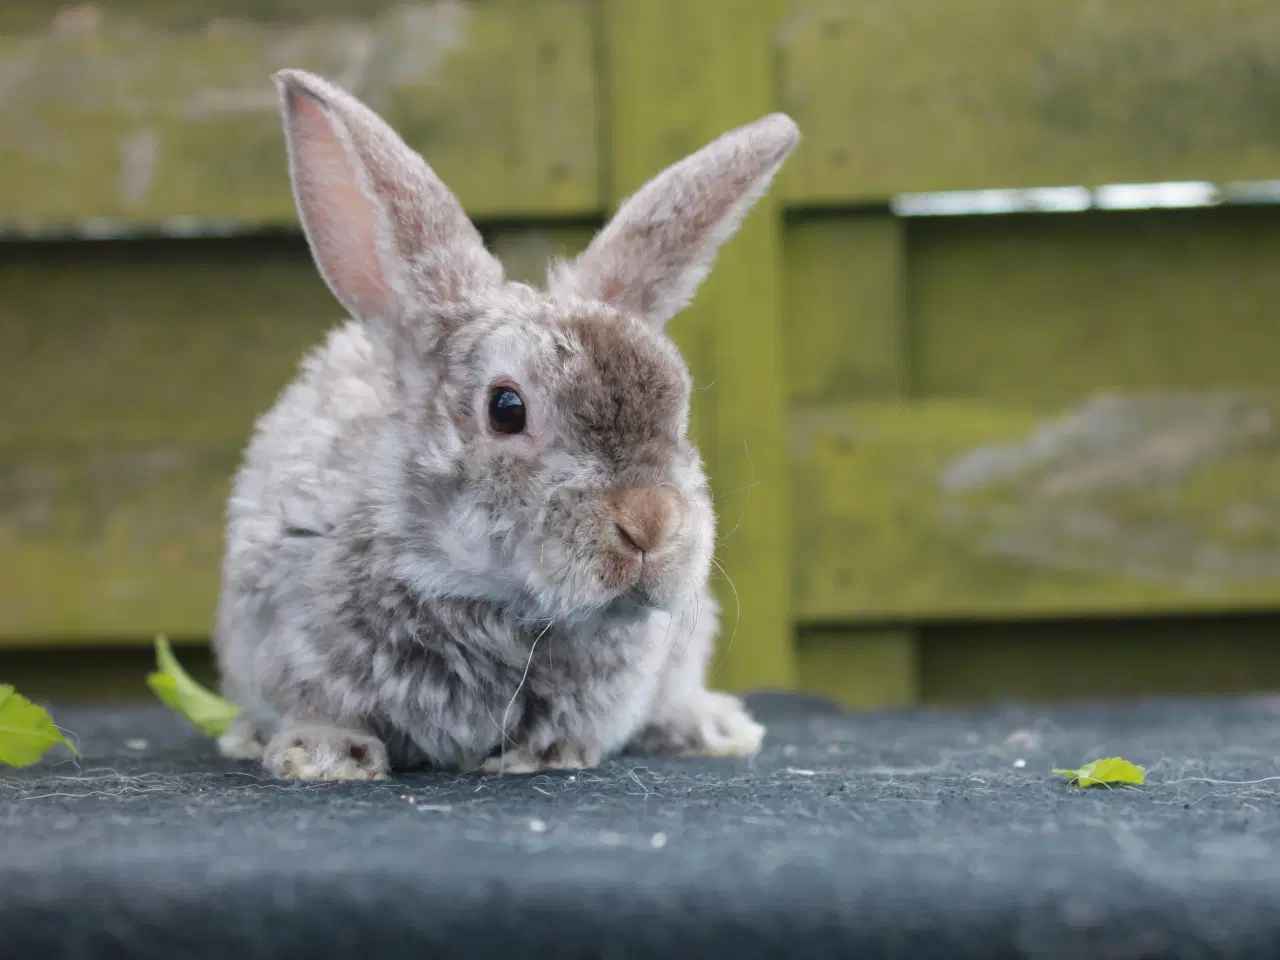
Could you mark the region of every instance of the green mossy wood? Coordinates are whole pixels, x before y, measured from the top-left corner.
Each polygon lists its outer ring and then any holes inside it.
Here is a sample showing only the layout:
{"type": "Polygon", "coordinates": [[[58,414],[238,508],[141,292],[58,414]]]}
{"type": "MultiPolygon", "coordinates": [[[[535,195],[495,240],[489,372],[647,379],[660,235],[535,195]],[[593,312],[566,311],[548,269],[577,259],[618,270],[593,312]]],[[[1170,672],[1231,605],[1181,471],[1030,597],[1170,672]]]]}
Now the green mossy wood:
{"type": "MultiPolygon", "coordinates": [[[[57,9],[24,0],[0,10],[0,230],[181,231],[212,222],[292,228],[294,218],[269,73],[287,63],[346,81],[398,126],[459,192],[515,275],[537,280],[547,251],[579,249],[612,208],[648,177],[730,127],[779,108],[794,115],[805,137],[777,186],[727,246],[692,307],[671,325],[697,381],[693,429],[709,464],[720,510],[725,620],[717,678],[732,687],[805,685],[862,705],[999,693],[1069,694],[1034,645],[1044,617],[1237,614],[1280,610],[1280,217],[1274,208],[902,220],[869,208],[902,191],[1166,180],[1280,179],[1280,8],[1265,0],[1050,4],[1047,0],[982,0],[962,7],[844,0],[451,0],[447,2],[138,0],[57,9]]],[[[94,244],[10,242],[0,247],[0,644],[149,643],[156,632],[189,639],[207,636],[217,579],[223,497],[249,428],[294,372],[299,355],[340,317],[296,234],[279,237],[94,244]]],[[[1169,633],[1170,671],[1149,666],[1159,641],[1110,624],[1092,661],[1125,663],[1116,693],[1150,684],[1240,688],[1249,677],[1214,669],[1210,644],[1169,633]]],[[[1234,647],[1260,684],[1280,669],[1254,633],[1234,647]]],[[[1045,648],[1081,651],[1080,638],[1045,648]]]]}
{"type": "Polygon", "coordinates": [[[1280,218],[1270,209],[906,221],[904,241],[892,241],[891,218],[799,221],[786,240],[816,251],[788,275],[788,343],[810,345],[789,355],[792,404],[789,438],[793,472],[796,609],[803,621],[1076,615],[1274,609],[1280,599],[1280,336],[1271,305],[1280,301],[1280,218]],[[886,318],[891,271],[869,277],[821,249],[892,264],[885,246],[900,250],[910,296],[893,335],[886,318]],[[855,366],[855,336],[869,345],[855,366]]]}
{"type": "Polygon", "coordinates": [[[59,8],[20,0],[0,13],[0,224],[13,229],[107,218],[163,230],[187,230],[189,221],[293,224],[296,219],[287,177],[272,72],[285,66],[309,69],[341,82],[379,111],[430,161],[476,216],[557,215],[595,211],[600,206],[596,86],[589,0],[320,4],[181,2],[174,4],[115,2],[59,8]]]}
{"type": "MultiPolygon", "coordinates": [[[[152,241],[122,245],[80,243],[20,244],[0,248],[0,644],[150,644],[157,633],[187,639],[207,636],[217,589],[224,503],[249,430],[295,373],[302,355],[342,318],[342,310],[319,278],[301,238],[224,241],[152,241]]],[[[580,251],[590,231],[509,227],[491,234],[490,242],[513,276],[536,280],[548,254],[580,251]]]]}
{"type": "MultiPolygon", "coordinates": [[[[791,636],[788,475],[785,446],[785,374],[782,361],[781,216],[775,192],[760,201],[739,232],[724,248],[691,308],[672,321],[673,335],[690,356],[698,392],[697,437],[711,470],[719,515],[718,560],[722,569],[716,592],[724,610],[724,630],[717,664],[720,681],[734,688],[758,686],[790,687],[795,681],[791,636]]],[[[731,128],[771,112],[775,108],[771,50],[778,5],[770,0],[693,3],[682,0],[610,0],[604,5],[611,120],[611,201],[615,204],[658,171],[731,128]]]]}
{"type": "Polygon", "coordinates": [[[966,0],[962,3],[876,2],[869,0],[792,0],[778,29],[779,102],[806,131],[807,148],[786,175],[788,202],[807,205],[878,201],[901,192],[1199,179],[1274,179],[1280,172],[1280,128],[1276,123],[1280,85],[1280,7],[1271,0],[966,0]]]}

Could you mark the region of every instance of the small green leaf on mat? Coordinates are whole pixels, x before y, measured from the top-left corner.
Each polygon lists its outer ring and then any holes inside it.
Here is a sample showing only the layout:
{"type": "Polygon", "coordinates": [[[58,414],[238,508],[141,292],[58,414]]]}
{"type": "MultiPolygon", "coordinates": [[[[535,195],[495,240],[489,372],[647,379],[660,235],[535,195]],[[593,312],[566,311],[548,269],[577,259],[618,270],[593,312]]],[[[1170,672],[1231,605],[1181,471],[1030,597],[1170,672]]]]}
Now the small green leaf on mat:
{"type": "Polygon", "coordinates": [[[1113,784],[1130,785],[1141,785],[1145,783],[1145,768],[1117,757],[1094,760],[1076,770],[1056,769],[1051,772],[1070,778],[1071,783],[1082,788],[1113,784]]]}
{"type": "Polygon", "coordinates": [[[187,719],[208,736],[217,737],[224,733],[240,711],[239,707],[204,688],[189,676],[178,662],[166,637],[158,636],[155,642],[158,670],[147,675],[148,686],[162,702],[187,719]]]}
{"type": "Polygon", "coordinates": [[[13,686],[0,684],[0,764],[17,767],[34,765],[53,745],[62,744],[78,755],[77,749],[56,726],[47,711],[18,694],[13,686]]]}

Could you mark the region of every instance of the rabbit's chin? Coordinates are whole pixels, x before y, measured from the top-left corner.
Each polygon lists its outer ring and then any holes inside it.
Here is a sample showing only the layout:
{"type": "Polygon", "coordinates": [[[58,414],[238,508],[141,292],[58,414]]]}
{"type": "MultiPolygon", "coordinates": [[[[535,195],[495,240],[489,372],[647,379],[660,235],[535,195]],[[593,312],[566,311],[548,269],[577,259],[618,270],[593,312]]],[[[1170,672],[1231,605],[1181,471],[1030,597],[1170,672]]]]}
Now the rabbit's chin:
{"type": "Polygon", "coordinates": [[[624,583],[606,586],[597,581],[588,589],[572,589],[569,584],[541,585],[530,598],[537,608],[536,617],[575,621],[590,619],[603,614],[613,618],[643,617],[656,612],[676,613],[690,603],[695,602],[705,577],[698,577],[692,569],[673,576],[668,573],[652,577],[641,575],[630,578],[624,583]]]}
{"type": "Polygon", "coordinates": [[[540,617],[567,623],[591,623],[603,619],[611,621],[641,621],[655,614],[676,614],[691,602],[692,595],[672,595],[657,597],[640,588],[634,588],[624,593],[599,602],[586,605],[568,603],[545,606],[540,617]]]}

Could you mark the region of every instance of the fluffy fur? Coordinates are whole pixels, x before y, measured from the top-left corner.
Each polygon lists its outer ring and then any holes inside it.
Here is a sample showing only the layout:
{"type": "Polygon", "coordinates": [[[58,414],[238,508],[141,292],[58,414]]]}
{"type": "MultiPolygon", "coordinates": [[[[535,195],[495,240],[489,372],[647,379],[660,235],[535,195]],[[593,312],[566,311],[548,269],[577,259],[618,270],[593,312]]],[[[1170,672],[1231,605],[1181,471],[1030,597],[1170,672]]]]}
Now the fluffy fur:
{"type": "Polygon", "coordinates": [[[352,97],[316,76],[286,70],[277,76],[296,201],[317,267],[353,318],[304,360],[300,374],[257,425],[227,507],[227,542],[214,642],[227,694],[245,709],[221,747],[231,756],[261,756],[271,775],[294,778],[377,778],[409,765],[517,771],[590,767],[622,748],[728,755],[752,753],[764,734],[736,698],[708,691],[703,680],[719,620],[708,586],[715,519],[701,461],[686,437],[691,380],[663,325],[692,295],[711,262],[798,140],[794,123],[777,114],[730,133],[663,173],[634,196],[576,262],[553,264],[547,292],[503,281],[502,271],[451,193],[381,119],[352,97]],[[488,397],[503,385],[519,391],[528,414],[524,432],[505,436],[488,422],[488,397]]]}

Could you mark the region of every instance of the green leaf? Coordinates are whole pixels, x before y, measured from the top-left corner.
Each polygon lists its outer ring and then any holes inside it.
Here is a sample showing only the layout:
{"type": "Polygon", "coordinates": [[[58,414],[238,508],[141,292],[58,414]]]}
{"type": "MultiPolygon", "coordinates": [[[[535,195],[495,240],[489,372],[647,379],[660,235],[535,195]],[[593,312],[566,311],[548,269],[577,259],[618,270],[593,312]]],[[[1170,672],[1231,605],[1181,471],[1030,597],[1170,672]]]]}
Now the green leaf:
{"type": "Polygon", "coordinates": [[[166,637],[158,636],[155,642],[158,671],[147,675],[148,686],[162,702],[187,719],[208,736],[217,737],[225,732],[241,710],[238,706],[214,694],[192,679],[179,664],[166,637]]]}
{"type": "Polygon", "coordinates": [[[1084,765],[1077,770],[1055,769],[1052,773],[1069,777],[1071,783],[1082,788],[1114,784],[1141,785],[1145,783],[1145,769],[1121,758],[1113,757],[1093,761],[1084,765]]]}
{"type": "Polygon", "coordinates": [[[16,767],[25,767],[34,764],[54,745],[63,744],[78,756],[79,752],[56,726],[47,711],[18,694],[12,685],[0,685],[0,764],[16,767]]]}

